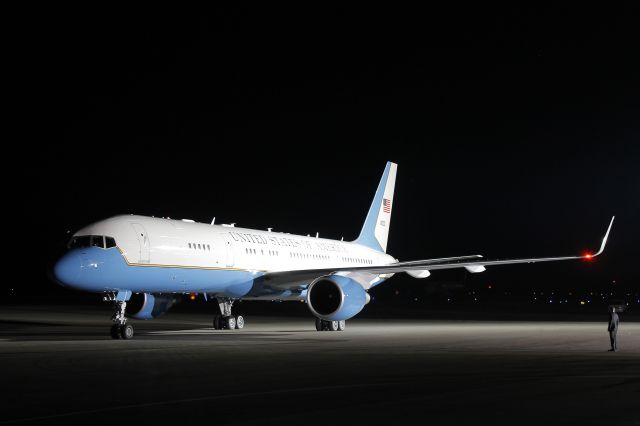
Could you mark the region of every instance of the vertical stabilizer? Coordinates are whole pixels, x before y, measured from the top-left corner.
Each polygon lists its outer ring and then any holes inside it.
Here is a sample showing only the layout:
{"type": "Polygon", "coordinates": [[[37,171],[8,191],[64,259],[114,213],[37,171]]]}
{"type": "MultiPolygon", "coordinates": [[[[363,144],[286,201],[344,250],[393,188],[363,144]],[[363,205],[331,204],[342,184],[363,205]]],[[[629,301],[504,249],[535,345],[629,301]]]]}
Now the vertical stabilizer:
{"type": "Polygon", "coordinates": [[[386,252],[393,200],[394,191],[396,176],[397,164],[391,162],[387,162],[384,172],[379,184],[359,237],[353,242],[381,251],[386,252]]]}

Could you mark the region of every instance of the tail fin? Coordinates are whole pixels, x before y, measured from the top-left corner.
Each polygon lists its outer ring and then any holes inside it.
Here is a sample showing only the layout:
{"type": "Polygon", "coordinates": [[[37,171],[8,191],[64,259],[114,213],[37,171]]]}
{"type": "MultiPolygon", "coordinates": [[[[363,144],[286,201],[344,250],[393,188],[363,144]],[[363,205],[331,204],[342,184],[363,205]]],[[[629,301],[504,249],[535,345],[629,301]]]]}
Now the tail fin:
{"type": "Polygon", "coordinates": [[[390,223],[392,206],[396,176],[397,164],[388,161],[379,184],[362,229],[359,236],[354,242],[386,253],[388,234],[390,223]]]}

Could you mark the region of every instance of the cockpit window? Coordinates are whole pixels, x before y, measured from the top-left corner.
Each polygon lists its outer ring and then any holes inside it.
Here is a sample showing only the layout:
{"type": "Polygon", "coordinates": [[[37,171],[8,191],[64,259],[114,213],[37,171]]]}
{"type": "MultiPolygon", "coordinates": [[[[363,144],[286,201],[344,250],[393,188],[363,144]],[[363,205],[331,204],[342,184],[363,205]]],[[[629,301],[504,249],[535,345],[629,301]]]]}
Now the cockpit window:
{"type": "Polygon", "coordinates": [[[116,247],[116,243],[114,237],[109,237],[93,235],[94,236],[85,235],[83,236],[76,236],[71,239],[68,244],[68,248],[70,249],[86,247],[90,247],[109,248],[116,247]]]}
{"type": "Polygon", "coordinates": [[[76,236],[78,237],[73,237],[70,241],[67,247],[71,249],[75,248],[88,247],[90,246],[91,237],[89,236],[76,236]]]}
{"type": "Polygon", "coordinates": [[[91,245],[96,247],[103,248],[104,248],[104,237],[102,236],[92,236],[91,239],[91,245]]]}

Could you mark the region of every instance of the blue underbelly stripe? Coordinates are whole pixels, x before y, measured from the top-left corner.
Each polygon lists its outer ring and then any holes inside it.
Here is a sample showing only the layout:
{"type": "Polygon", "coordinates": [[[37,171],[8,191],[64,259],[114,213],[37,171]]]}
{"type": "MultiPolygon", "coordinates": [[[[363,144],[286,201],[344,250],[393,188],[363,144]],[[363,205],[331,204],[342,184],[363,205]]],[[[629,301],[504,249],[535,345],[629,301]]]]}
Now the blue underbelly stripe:
{"type": "Polygon", "coordinates": [[[152,293],[169,292],[198,292],[221,293],[230,297],[240,297],[246,295],[251,289],[254,279],[265,273],[261,271],[250,271],[237,269],[190,267],[167,265],[129,264],[117,248],[105,249],[91,247],[76,249],[82,260],[81,272],[76,287],[84,290],[100,292],[122,290],[126,289],[136,292],[148,292],[152,293]]]}

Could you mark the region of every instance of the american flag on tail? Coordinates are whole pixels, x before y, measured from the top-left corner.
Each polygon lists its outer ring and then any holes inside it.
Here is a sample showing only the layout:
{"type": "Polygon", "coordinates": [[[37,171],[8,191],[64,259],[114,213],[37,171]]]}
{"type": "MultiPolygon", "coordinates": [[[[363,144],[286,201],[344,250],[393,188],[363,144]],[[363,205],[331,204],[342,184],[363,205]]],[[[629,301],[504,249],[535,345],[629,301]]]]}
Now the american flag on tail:
{"type": "Polygon", "coordinates": [[[391,211],[391,201],[388,199],[384,198],[383,201],[383,211],[386,213],[390,213],[391,211]]]}

